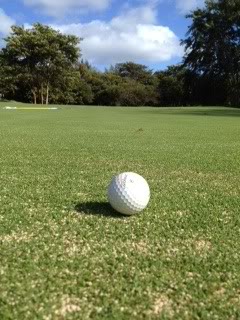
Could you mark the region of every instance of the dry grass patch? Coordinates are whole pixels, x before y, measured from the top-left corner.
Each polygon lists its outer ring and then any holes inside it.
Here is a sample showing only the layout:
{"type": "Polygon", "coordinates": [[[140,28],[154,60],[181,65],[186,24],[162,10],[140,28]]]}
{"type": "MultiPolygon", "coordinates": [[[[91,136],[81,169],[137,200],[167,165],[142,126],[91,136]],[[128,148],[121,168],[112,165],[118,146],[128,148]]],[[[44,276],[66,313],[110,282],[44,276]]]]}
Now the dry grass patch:
{"type": "Polygon", "coordinates": [[[0,236],[0,242],[4,244],[11,243],[13,242],[16,243],[24,242],[28,242],[32,240],[34,236],[33,233],[23,232],[25,231],[21,231],[19,232],[14,232],[8,235],[4,235],[0,236]]]}
{"type": "Polygon", "coordinates": [[[188,254],[200,255],[206,257],[209,252],[212,249],[212,245],[210,241],[201,239],[192,238],[192,239],[183,240],[178,242],[173,241],[165,250],[165,254],[168,259],[174,259],[178,256],[180,256],[188,254]]]}
{"type": "Polygon", "coordinates": [[[162,294],[158,296],[157,296],[154,301],[150,313],[149,311],[149,315],[160,316],[164,314],[168,315],[169,317],[173,317],[174,314],[173,309],[173,304],[172,302],[166,295],[162,294]]]}
{"type": "Polygon", "coordinates": [[[183,217],[181,216],[186,216],[190,214],[189,210],[179,210],[175,212],[178,216],[183,217]]]}
{"type": "Polygon", "coordinates": [[[142,240],[138,242],[133,242],[131,245],[134,251],[136,251],[140,253],[140,254],[144,254],[144,255],[149,253],[150,249],[149,251],[149,245],[144,241],[142,240]]]}
{"type": "Polygon", "coordinates": [[[219,297],[217,298],[222,298],[225,294],[226,293],[226,289],[222,287],[223,288],[220,288],[214,292],[214,296],[219,297]]]}
{"type": "Polygon", "coordinates": [[[78,236],[76,235],[72,235],[67,232],[66,231],[63,235],[62,233],[63,243],[63,248],[66,254],[70,257],[74,256],[79,254],[84,256],[88,255],[90,251],[94,249],[94,245],[93,247],[92,243],[85,243],[82,239],[78,239],[78,236]]]}
{"type": "Polygon", "coordinates": [[[200,253],[207,253],[210,249],[211,251],[212,245],[210,241],[202,240],[198,240],[194,242],[194,246],[197,252],[200,253]]]}
{"type": "Polygon", "coordinates": [[[64,296],[61,298],[60,308],[55,311],[55,315],[59,316],[60,317],[65,318],[68,314],[77,313],[81,311],[80,302],[81,302],[80,299],[74,297],[64,296]]]}

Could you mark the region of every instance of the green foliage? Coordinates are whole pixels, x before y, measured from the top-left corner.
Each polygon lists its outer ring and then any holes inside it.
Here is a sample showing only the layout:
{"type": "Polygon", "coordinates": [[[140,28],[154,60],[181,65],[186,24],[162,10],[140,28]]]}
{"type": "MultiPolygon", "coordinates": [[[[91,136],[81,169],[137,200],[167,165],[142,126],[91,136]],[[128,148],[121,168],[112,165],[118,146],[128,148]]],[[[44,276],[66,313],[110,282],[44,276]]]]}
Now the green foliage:
{"type": "Polygon", "coordinates": [[[156,105],[158,101],[157,100],[156,94],[154,90],[151,86],[147,86],[133,80],[129,79],[122,85],[121,90],[121,105],[126,106],[141,106],[152,105],[156,105]]]}
{"type": "Polygon", "coordinates": [[[140,83],[145,85],[149,85],[154,84],[154,79],[152,76],[152,71],[148,69],[148,67],[144,65],[135,63],[133,62],[128,62],[124,63],[120,63],[115,65],[110,68],[110,71],[120,76],[120,77],[134,80],[140,83]]]}
{"type": "Polygon", "coordinates": [[[83,79],[81,78],[78,70],[72,70],[66,73],[59,85],[52,89],[52,93],[50,101],[51,103],[70,104],[74,105],[91,104],[93,100],[93,95],[91,86],[83,79]]]}
{"type": "Polygon", "coordinates": [[[197,9],[187,17],[192,19],[192,23],[189,29],[186,39],[182,42],[185,46],[186,50],[185,61],[185,65],[191,70],[204,78],[206,76],[216,82],[225,84],[226,102],[231,104],[240,105],[240,18],[240,4],[239,0],[213,0],[207,1],[204,9],[197,9]]]}
{"type": "Polygon", "coordinates": [[[182,105],[187,102],[186,101],[185,83],[186,75],[186,69],[183,68],[183,66],[171,66],[165,71],[157,72],[156,75],[158,79],[158,89],[160,97],[160,101],[161,105],[168,106],[170,105],[175,106],[182,105]]]}
{"type": "Polygon", "coordinates": [[[0,50],[0,94],[6,98],[24,102],[74,104],[88,104],[114,106],[147,106],[216,105],[240,105],[240,0],[207,0],[204,8],[195,10],[187,16],[192,20],[186,38],[182,42],[186,50],[183,64],[169,67],[165,70],[153,72],[147,66],[132,62],[119,63],[104,72],[100,72],[93,68],[88,61],[80,60],[80,47],[81,39],[70,35],[64,35],[48,26],[37,23],[30,30],[20,26],[13,26],[11,35],[6,39],[6,47],[0,50]]]}
{"type": "Polygon", "coordinates": [[[23,82],[26,82],[26,86],[31,93],[35,102],[48,103],[49,97],[49,92],[50,88],[57,88],[61,82],[62,82],[67,70],[71,69],[78,60],[80,53],[78,46],[80,39],[74,36],[68,35],[64,35],[57,31],[47,26],[36,23],[30,30],[20,26],[13,26],[11,35],[5,39],[6,43],[6,47],[1,50],[1,56],[6,67],[7,75],[16,86],[23,82]]]}
{"type": "MultiPolygon", "coordinates": [[[[158,104],[157,93],[154,85],[145,85],[129,77],[123,77],[116,73],[117,72],[110,71],[103,73],[98,72],[94,71],[88,71],[83,77],[87,83],[89,83],[92,89],[94,96],[94,104],[98,105],[117,106],[137,106],[154,105],[158,104]]],[[[152,75],[151,77],[153,77],[155,82],[155,77],[152,75]]]]}
{"type": "Polygon", "coordinates": [[[115,74],[111,73],[106,73],[102,74],[100,73],[96,74],[97,73],[93,74],[92,83],[94,87],[95,95],[95,104],[100,105],[108,105],[106,106],[113,105],[111,106],[121,105],[120,98],[121,84],[122,86],[123,81],[121,77],[115,74]]]}
{"type": "Polygon", "coordinates": [[[159,101],[156,88],[157,84],[157,79],[153,74],[151,70],[149,70],[147,66],[130,62],[120,63],[112,66],[107,74],[114,74],[122,79],[118,86],[118,93],[117,91],[119,105],[128,106],[134,106],[157,105],[159,101]]]}
{"type": "Polygon", "coordinates": [[[21,71],[19,67],[15,67],[11,64],[7,64],[2,50],[0,50],[0,94],[6,97],[10,96],[15,96],[15,95],[18,90],[19,86],[25,84],[25,87],[28,87],[28,79],[21,76],[21,71]]]}

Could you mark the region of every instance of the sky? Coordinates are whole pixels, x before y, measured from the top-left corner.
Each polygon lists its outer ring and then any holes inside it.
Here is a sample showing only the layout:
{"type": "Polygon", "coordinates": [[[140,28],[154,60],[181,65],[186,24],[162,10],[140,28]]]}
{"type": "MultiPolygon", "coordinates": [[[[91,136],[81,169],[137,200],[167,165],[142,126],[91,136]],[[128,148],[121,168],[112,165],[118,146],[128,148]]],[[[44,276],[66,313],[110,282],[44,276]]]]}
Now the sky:
{"type": "MultiPolygon", "coordinates": [[[[180,45],[180,40],[184,38],[191,21],[185,18],[186,14],[195,9],[204,5],[204,0],[86,0],[0,0],[0,38],[2,39],[8,35],[13,24],[24,25],[29,28],[33,23],[38,22],[49,25],[64,33],[74,34],[82,38],[80,45],[83,60],[87,60],[98,69],[103,69],[115,64],[128,61],[144,64],[155,70],[163,69],[170,65],[181,62],[185,50],[180,45]]],[[[0,40],[0,46],[4,45],[3,40],[0,40]]]]}

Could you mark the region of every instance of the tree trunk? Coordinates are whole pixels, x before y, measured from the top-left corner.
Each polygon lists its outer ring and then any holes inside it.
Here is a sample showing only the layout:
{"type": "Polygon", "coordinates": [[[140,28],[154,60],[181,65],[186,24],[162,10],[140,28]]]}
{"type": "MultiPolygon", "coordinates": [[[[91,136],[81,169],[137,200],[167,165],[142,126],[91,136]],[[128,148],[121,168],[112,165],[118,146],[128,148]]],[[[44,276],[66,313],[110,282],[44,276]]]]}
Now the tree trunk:
{"type": "Polygon", "coordinates": [[[37,103],[37,97],[36,92],[37,91],[33,90],[32,89],[33,99],[35,106],[37,103]]]}
{"type": "Polygon", "coordinates": [[[47,83],[46,94],[46,105],[50,104],[49,103],[49,86],[47,83]]]}
{"type": "Polygon", "coordinates": [[[41,103],[43,106],[44,102],[44,98],[43,87],[43,83],[41,86],[41,103]]]}

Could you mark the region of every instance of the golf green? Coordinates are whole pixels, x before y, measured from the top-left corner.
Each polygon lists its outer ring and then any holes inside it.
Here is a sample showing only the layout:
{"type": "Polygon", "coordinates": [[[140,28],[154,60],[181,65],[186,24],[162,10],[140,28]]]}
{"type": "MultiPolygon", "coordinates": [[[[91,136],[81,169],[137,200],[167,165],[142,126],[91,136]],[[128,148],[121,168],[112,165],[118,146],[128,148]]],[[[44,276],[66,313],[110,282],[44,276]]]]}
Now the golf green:
{"type": "Polygon", "coordinates": [[[0,319],[78,319],[115,320],[123,319],[240,319],[240,300],[239,296],[240,280],[240,244],[239,240],[240,214],[240,110],[227,108],[141,108],[67,107],[57,106],[59,110],[4,110],[5,106],[29,107],[28,105],[13,103],[0,103],[0,302],[0,319]],[[126,218],[113,211],[107,202],[106,189],[113,175],[125,171],[132,171],[140,174],[148,181],[151,191],[151,197],[148,207],[141,214],[126,218]]]}

